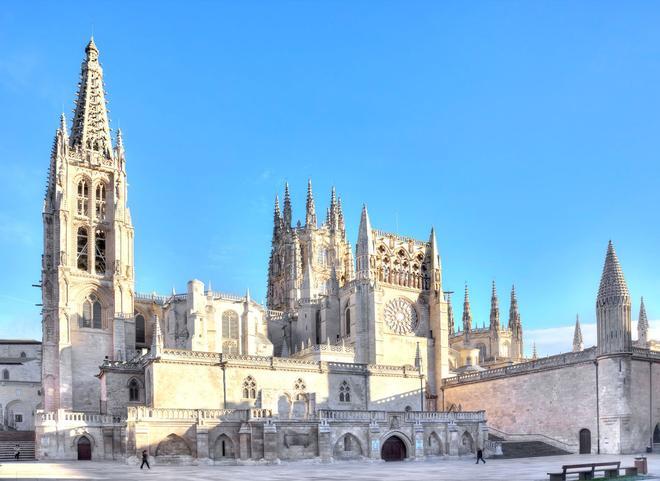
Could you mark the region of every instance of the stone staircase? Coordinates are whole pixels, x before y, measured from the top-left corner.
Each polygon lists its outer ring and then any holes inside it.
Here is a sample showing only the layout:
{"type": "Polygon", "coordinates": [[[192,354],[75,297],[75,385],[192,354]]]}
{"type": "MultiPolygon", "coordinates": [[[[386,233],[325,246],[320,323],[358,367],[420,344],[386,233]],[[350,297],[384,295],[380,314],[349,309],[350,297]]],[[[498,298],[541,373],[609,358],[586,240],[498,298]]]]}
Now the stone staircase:
{"type": "Polygon", "coordinates": [[[506,440],[503,436],[499,436],[490,432],[487,440],[501,442],[502,455],[497,457],[506,459],[563,455],[571,454],[570,452],[542,441],[538,440],[506,440]]]}
{"type": "Polygon", "coordinates": [[[0,431],[0,461],[13,461],[15,447],[18,443],[20,450],[20,456],[19,461],[31,461],[35,460],[35,433],[32,431],[0,431]]]}

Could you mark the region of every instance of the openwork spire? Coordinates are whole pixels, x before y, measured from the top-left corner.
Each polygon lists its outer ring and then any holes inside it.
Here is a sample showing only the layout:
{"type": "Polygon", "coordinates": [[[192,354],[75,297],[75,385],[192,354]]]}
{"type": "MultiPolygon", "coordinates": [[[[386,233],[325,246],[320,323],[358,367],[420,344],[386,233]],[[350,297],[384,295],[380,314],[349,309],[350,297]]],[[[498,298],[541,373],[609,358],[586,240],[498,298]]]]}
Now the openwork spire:
{"type": "Polygon", "coordinates": [[[496,285],[494,280],[492,286],[491,304],[490,319],[490,329],[495,330],[499,330],[500,328],[499,307],[499,303],[496,290],[496,285]]]}
{"type": "Polygon", "coordinates": [[[327,222],[331,230],[335,230],[338,228],[339,214],[338,203],[337,199],[336,190],[334,185],[331,190],[331,198],[327,216],[327,222]]]}
{"type": "Polygon", "coordinates": [[[284,228],[288,230],[291,226],[292,213],[291,206],[291,202],[288,183],[289,182],[285,183],[284,204],[283,218],[284,228]]]}
{"type": "Polygon", "coordinates": [[[317,218],[315,210],[315,204],[313,196],[312,187],[312,182],[310,178],[308,181],[307,195],[306,206],[306,226],[308,227],[313,226],[315,229],[317,225],[317,218]]]}
{"type": "Polygon", "coordinates": [[[462,322],[463,324],[463,331],[466,333],[470,333],[472,326],[472,317],[470,307],[469,293],[467,284],[466,283],[465,288],[464,301],[462,322]]]}
{"type": "Polygon", "coordinates": [[[583,338],[579,319],[579,315],[576,315],[576,320],[574,333],[573,344],[573,352],[578,352],[583,350],[583,338]]]}
{"type": "Polygon", "coordinates": [[[448,330],[450,335],[454,334],[455,330],[455,322],[452,303],[451,300],[451,294],[454,292],[445,292],[446,300],[447,304],[448,324],[448,330]]]}
{"type": "Polygon", "coordinates": [[[278,196],[276,195],[275,199],[273,217],[273,238],[277,237],[281,229],[282,225],[282,218],[280,209],[279,200],[278,196]]]}
{"type": "Polygon", "coordinates": [[[522,324],[518,307],[518,303],[515,289],[515,285],[512,285],[510,306],[508,326],[514,337],[520,339],[522,338],[522,324]]]}
{"type": "Polygon", "coordinates": [[[609,241],[603,270],[598,293],[598,298],[599,302],[611,301],[617,299],[629,299],[629,291],[617,256],[611,241],[609,241]]]}
{"type": "Polygon", "coordinates": [[[97,152],[109,159],[111,158],[111,142],[103,79],[103,72],[98,59],[99,53],[92,37],[86,48],[86,58],[82,64],[81,75],[74,114],[73,124],[70,142],[73,148],[97,152]]]}

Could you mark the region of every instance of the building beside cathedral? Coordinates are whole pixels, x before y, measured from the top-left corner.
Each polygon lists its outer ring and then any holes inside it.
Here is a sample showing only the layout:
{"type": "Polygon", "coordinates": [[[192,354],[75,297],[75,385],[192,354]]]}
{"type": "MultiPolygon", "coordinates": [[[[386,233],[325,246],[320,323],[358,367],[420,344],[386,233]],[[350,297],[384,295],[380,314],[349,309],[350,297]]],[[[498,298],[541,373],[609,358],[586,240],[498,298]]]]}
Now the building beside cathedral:
{"type": "Polygon", "coordinates": [[[501,324],[498,293],[493,283],[489,326],[473,324],[466,286],[461,329],[456,331],[450,292],[443,289],[441,260],[434,229],[423,241],[373,228],[366,206],[362,209],[355,252],[347,237],[341,202],[333,188],[324,222],[319,222],[312,185],[308,184],[304,223],[293,223],[292,200],[286,185],[282,210],[276,197],[265,307],[254,301],[249,292],[239,295],[219,292],[197,280],[188,281],[186,293],[140,294],[134,291],[134,231],[128,206],[127,161],[121,131],[111,138],[98,50],[92,39],[87,46],[71,131],[62,115],[53,146],[44,205],[42,406],[36,417],[37,456],[41,458],[135,460],[144,449],[159,462],[226,463],[286,459],[397,459],[468,455],[481,447],[491,454],[520,436],[549,444],[561,452],[635,453],[651,442],[657,429],[660,442],[660,358],[647,338],[648,322],[642,324],[637,345],[632,343],[630,295],[612,244],[608,248],[596,305],[599,344],[584,350],[578,323],[575,334],[575,353],[530,360],[524,359],[522,325],[515,288],[511,292],[507,328],[501,324]]]}

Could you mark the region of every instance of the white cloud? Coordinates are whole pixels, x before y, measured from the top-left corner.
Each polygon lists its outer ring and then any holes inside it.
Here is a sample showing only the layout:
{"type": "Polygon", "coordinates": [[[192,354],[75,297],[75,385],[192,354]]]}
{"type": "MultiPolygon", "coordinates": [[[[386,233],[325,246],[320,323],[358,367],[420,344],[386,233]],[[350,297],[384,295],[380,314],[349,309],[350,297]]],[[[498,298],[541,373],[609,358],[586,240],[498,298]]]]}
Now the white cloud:
{"type": "MultiPolygon", "coordinates": [[[[531,355],[533,343],[536,343],[537,349],[539,356],[545,356],[572,351],[572,346],[574,331],[574,325],[566,326],[528,330],[524,333],[525,351],[527,355],[531,355]]],[[[595,346],[597,335],[596,323],[581,324],[581,329],[583,337],[584,347],[595,346]]],[[[660,339],[660,320],[649,321],[649,339],[660,339]]],[[[637,321],[632,322],[633,339],[636,339],[637,327],[637,321]]]]}

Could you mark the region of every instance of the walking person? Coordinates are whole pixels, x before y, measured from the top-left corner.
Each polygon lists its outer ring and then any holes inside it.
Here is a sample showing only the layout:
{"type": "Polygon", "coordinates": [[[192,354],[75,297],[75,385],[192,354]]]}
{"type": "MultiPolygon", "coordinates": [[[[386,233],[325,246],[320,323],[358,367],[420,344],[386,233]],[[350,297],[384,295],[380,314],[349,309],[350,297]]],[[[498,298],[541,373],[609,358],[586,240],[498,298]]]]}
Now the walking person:
{"type": "Polygon", "coordinates": [[[143,467],[146,463],[147,468],[150,469],[150,466],[148,460],[148,454],[146,450],[143,450],[142,455],[142,463],[140,467],[140,469],[143,469],[143,467]]]}
{"type": "Polygon", "coordinates": [[[14,457],[16,461],[18,461],[20,457],[20,448],[19,444],[16,444],[14,450],[14,457]]]}
{"type": "Polygon", "coordinates": [[[480,460],[485,464],[486,462],[484,458],[483,457],[483,453],[482,449],[478,449],[477,452],[477,459],[476,464],[478,464],[480,460]]]}

